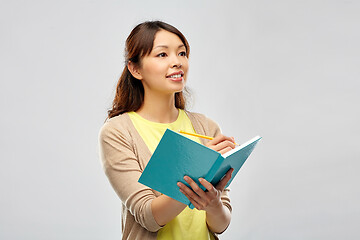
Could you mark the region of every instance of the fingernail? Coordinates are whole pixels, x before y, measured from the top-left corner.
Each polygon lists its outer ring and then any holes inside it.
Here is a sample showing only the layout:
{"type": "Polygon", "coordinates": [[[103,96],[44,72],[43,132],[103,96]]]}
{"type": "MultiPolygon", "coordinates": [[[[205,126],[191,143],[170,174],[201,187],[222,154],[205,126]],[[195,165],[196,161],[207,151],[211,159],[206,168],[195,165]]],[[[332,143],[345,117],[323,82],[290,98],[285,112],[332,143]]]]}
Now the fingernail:
{"type": "Polygon", "coordinates": [[[177,184],[178,187],[181,187],[181,183],[179,181],[177,184]]]}

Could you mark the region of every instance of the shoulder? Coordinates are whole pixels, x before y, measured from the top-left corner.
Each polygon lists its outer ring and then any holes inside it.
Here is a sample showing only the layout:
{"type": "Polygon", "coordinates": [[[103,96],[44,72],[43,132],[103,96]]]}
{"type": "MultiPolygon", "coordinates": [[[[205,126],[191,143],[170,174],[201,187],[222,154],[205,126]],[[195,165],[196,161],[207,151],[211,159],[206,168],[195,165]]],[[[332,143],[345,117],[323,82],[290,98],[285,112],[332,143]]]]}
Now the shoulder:
{"type": "Polygon", "coordinates": [[[195,112],[185,111],[188,116],[190,117],[190,116],[194,118],[199,121],[203,122],[207,123],[205,122],[210,122],[216,124],[216,122],[211,119],[204,114],[195,112]]]}
{"type": "Polygon", "coordinates": [[[221,133],[221,131],[219,125],[215,121],[203,114],[194,112],[185,111],[192,123],[194,127],[197,132],[203,132],[203,134],[211,136],[215,136],[221,133]]]}
{"type": "Polygon", "coordinates": [[[131,121],[129,117],[126,113],[119,115],[111,118],[107,120],[101,128],[99,132],[99,140],[103,140],[111,138],[130,138],[131,134],[131,121]]]}

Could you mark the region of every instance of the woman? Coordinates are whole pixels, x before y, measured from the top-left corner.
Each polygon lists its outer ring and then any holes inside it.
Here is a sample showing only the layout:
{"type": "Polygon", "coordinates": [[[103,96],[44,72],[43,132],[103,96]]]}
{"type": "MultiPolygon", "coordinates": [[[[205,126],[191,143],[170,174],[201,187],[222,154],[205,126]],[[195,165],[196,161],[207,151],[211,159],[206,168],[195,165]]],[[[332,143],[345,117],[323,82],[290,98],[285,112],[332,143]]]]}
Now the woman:
{"type": "Polygon", "coordinates": [[[181,32],[171,25],[158,21],[141,23],[133,29],[126,41],[126,63],[122,74],[117,85],[115,97],[112,108],[108,113],[108,118],[100,132],[100,153],[106,174],[109,180],[122,202],[122,233],[123,239],[216,239],[218,233],[222,233],[230,223],[231,215],[231,207],[229,198],[227,194],[228,189],[223,189],[231,176],[231,169],[219,184],[215,186],[203,179],[199,179],[200,183],[209,191],[205,192],[190,178],[185,175],[184,179],[192,188],[178,182],[179,189],[191,202],[197,208],[192,210],[185,205],[169,197],[138,183],[139,178],[164,132],[168,128],[176,131],[180,129],[214,137],[214,140],[193,139],[221,153],[225,153],[235,147],[233,138],[222,135],[217,124],[201,114],[185,111],[185,103],[184,94],[188,68],[189,46],[187,41],[181,32]]]}

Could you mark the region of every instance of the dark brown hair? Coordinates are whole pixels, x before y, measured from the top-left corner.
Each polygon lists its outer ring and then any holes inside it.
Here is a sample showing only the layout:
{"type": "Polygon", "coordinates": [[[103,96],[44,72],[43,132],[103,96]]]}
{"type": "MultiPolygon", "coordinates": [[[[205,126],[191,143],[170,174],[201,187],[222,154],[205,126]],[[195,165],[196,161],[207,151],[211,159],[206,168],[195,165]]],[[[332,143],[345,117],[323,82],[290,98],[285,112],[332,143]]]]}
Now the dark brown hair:
{"type": "MultiPolygon", "coordinates": [[[[189,57],[189,45],[183,34],[176,28],[166,23],[159,21],[147,21],[136,26],[132,31],[126,40],[125,53],[125,66],[117,84],[115,96],[112,107],[108,112],[108,119],[126,112],[135,111],[140,108],[144,100],[144,90],[142,82],[133,77],[127,66],[130,61],[138,66],[140,66],[142,58],[151,52],[156,33],[162,29],[175,34],[179,37],[185,46],[186,50],[186,56],[189,57]]],[[[185,109],[185,100],[184,93],[187,93],[186,87],[182,92],[175,93],[175,106],[181,109],[185,109]]]]}

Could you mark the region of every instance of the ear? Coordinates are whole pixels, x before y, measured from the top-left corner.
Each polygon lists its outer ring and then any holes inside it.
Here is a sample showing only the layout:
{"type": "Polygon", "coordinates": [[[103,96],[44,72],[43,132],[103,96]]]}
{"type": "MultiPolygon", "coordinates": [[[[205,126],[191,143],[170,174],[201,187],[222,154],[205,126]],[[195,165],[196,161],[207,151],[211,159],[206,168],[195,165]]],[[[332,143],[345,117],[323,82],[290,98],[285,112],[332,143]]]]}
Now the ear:
{"type": "Polygon", "coordinates": [[[128,70],[129,70],[133,77],[139,80],[143,80],[141,79],[143,78],[139,70],[137,65],[130,61],[129,61],[127,65],[128,70]]]}

